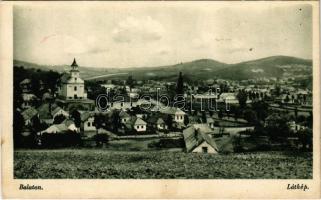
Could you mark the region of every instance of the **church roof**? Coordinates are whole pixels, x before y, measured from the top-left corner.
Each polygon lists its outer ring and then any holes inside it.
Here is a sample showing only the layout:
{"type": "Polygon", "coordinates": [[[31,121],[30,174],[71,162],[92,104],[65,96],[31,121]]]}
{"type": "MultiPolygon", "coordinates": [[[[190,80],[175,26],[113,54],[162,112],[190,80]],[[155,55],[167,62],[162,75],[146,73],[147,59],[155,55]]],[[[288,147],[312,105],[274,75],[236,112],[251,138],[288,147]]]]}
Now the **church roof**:
{"type": "Polygon", "coordinates": [[[64,73],[62,77],[61,78],[61,82],[64,83],[68,82],[68,81],[71,77],[72,76],[68,73],[64,73]]]}
{"type": "Polygon", "coordinates": [[[75,57],[71,66],[79,67],[78,66],[78,64],[76,62],[75,57]]]}

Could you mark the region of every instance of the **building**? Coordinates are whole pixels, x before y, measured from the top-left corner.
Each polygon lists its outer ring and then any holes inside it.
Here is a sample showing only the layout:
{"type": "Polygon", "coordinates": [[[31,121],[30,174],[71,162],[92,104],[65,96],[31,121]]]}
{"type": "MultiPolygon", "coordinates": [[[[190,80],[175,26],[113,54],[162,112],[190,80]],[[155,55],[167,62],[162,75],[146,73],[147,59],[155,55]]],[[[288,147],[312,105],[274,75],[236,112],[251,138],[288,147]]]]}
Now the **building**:
{"type": "Polygon", "coordinates": [[[62,77],[60,79],[60,85],[58,89],[58,98],[56,99],[56,103],[64,109],[69,111],[76,108],[76,109],[81,110],[93,110],[94,108],[94,101],[89,99],[87,99],[87,94],[85,90],[84,80],[80,77],[80,73],[78,65],[75,59],[71,65],[71,69],[68,73],[64,73],[62,77]]]}
{"type": "Polygon", "coordinates": [[[140,118],[133,116],[130,120],[126,122],[125,127],[126,125],[127,129],[132,130],[134,129],[135,130],[138,132],[145,132],[146,130],[147,123],[143,120],[140,118]]]}
{"type": "Polygon", "coordinates": [[[119,116],[121,120],[122,123],[125,123],[130,120],[131,116],[126,112],[127,111],[121,110],[119,114],[119,116]]]}
{"type": "Polygon", "coordinates": [[[148,125],[151,129],[163,130],[167,130],[168,128],[164,120],[161,116],[159,116],[155,115],[157,116],[152,116],[147,119],[148,125]]]}
{"type": "Polygon", "coordinates": [[[33,102],[37,100],[37,97],[33,94],[23,93],[22,95],[23,101],[21,107],[24,109],[28,108],[32,106],[33,106],[33,102]]]}
{"type": "Polygon", "coordinates": [[[80,74],[78,67],[78,63],[77,65],[75,58],[71,66],[71,71],[70,69],[69,73],[65,73],[61,78],[61,86],[59,92],[59,97],[63,98],[64,99],[87,99],[87,93],[85,92],[84,85],[84,80],[82,80],[79,74],[80,74]]]}
{"type": "Polygon", "coordinates": [[[31,91],[31,80],[29,79],[24,79],[24,80],[19,83],[21,84],[19,84],[21,89],[23,93],[27,93],[31,91]]]}
{"type": "Polygon", "coordinates": [[[179,108],[173,107],[167,107],[163,109],[160,109],[160,112],[164,114],[171,115],[173,119],[173,121],[179,123],[183,123],[184,121],[184,116],[187,114],[179,108]]]}
{"type": "Polygon", "coordinates": [[[69,116],[69,113],[62,109],[62,108],[58,106],[56,107],[51,111],[51,116],[52,114],[53,119],[58,116],[61,115],[62,115],[66,118],[70,117],[69,116]]]}
{"type": "Polygon", "coordinates": [[[92,132],[90,131],[94,132],[96,131],[96,127],[94,123],[94,112],[83,111],[79,111],[81,118],[81,123],[80,127],[83,132],[92,132]]]}
{"type": "Polygon", "coordinates": [[[203,127],[203,125],[195,126],[193,125],[183,130],[183,134],[186,150],[187,152],[204,153],[218,153],[218,149],[216,144],[213,138],[205,131],[209,128],[207,127],[203,127]]]}
{"type": "Polygon", "coordinates": [[[25,110],[21,113],[25,123],[25,126],[32,125],[32,120],[36,117],[38,117],[38,112],[35,108],[31,107],[25,110]]]}

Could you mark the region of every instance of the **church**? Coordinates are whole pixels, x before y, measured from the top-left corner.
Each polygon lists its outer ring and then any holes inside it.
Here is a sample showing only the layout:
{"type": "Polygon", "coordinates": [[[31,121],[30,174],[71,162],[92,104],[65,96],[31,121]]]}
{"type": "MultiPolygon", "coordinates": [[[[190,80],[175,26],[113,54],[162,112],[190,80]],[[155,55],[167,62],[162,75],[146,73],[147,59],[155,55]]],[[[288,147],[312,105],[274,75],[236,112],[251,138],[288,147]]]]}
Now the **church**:
{"type": "Polygon", "coordinates": [[[71,66],[71,71],[70,69],[69,73],[65,73],[61,78],[61,84],[59,92],[59,97],[67,100],[71,100],[71,99],[75,100],[79,99],[79,100],[83,99],[87,99],[87,94],[85,91],[84,84],[84,80],[81,79],[79,70],[75,58],[71,66]]]}
{"type": "Polygon", "coordinates": [[[58,97],[56,100],[57,104],[65,109],[70,110],[70,109],[75,108],[85,110],[92,110],[94,105],[94,101],[89,99],[87,99],[87,93],[86,93],[84,81],[80,76],[79,66],[78,65],[75,58],[74,58],[73,62],[70,67],[72,68],[66,73],[64,73],[60,79],[60,86],[58,90],[58,97]]]}

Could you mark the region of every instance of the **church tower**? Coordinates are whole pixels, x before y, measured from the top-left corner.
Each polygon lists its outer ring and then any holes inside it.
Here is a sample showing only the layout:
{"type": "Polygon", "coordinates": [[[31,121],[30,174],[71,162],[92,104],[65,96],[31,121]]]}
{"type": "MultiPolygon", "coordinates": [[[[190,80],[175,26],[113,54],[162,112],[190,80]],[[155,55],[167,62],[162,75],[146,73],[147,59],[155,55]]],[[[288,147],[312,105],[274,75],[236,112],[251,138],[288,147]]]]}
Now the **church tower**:
{"type": "Polygon", "coordinates": [[[72,62],[71,67],[70,74],[72,78],[79,78],[79,72],[78,65],[75,58],[74,57],[73,64],[72,62]]]}
{"type": "Polygon", "coordinates": [[[84,80],[81,79],[80,74],[79,68],[75,58],[74,59],[70,67],[71,67],[69,73],[65,73],[61,78],[61,88],[59,94],[59,95],[62,99],[71,100],[83,100],[87,99],[87,94],[84,87],[84,80]]]}

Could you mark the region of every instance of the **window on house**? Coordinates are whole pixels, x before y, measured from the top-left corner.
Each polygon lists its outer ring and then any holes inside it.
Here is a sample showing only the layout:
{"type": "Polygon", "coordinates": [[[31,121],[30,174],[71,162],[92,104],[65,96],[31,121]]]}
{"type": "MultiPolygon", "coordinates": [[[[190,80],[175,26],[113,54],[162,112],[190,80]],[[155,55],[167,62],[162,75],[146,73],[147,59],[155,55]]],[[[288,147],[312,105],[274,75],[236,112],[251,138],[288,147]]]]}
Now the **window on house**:
{"type": "Polygon", "coordinates": [[[94,122],[91,122],[91,126],[94,126],[94,122]]]}
{"type": "Polygon", "coordinates": [[[77,78],[75,78],[75,81],[77,81],[77,78]]]}
{"type": "Polygon", "coordinates": [[[124,122],[126,122],[126,118],[125,117],[124,122]]]}
{"type": "Polygon", "coordinates": [[[72,97],[69,97],[69,99],[72,99],[72,97]]]}
{"type": "Polygon", "coordinates": [[[202,152],[204,153],[208,153],[208,147],[202,147],[202,152]]]}
{"type": "Polygon", "coordinates": [[[87,125],[89,128],[91,126],[90,122],[88,122],[87,125]]]}
{"type": "Polygon", "coordinates": [[[138,129],[139,129],[139,126],[135,127],[138,129]]]}
{"type": "Polygon", "coordinates": [[[74,99],[77,99],[78,98],[76,93],[74,96],[74,99]]]}
{"type": "Polygon", "coordinates": [[[121,102],[121,107],[123,107],[123,102],[121,102]]]}
{"type": "Polygon", "coordinates": [[[183,117],[183,116],[181,116],[180,118],[182,121],[183,117]]]}
{"type": "Polygon", "coordinates": [[[142,130],[144,127],[145,126],[141,126],[142,130]]]}
{"type": "Polygon", "coordinates": [[[77,86],[75,86],[74,89],[74,91],[77,91],[77,86]]]}

